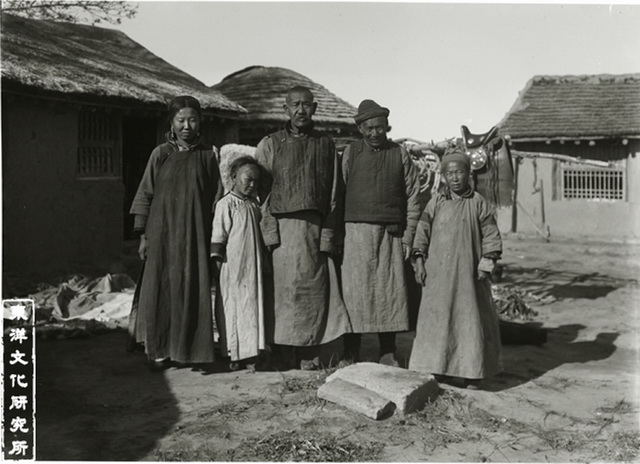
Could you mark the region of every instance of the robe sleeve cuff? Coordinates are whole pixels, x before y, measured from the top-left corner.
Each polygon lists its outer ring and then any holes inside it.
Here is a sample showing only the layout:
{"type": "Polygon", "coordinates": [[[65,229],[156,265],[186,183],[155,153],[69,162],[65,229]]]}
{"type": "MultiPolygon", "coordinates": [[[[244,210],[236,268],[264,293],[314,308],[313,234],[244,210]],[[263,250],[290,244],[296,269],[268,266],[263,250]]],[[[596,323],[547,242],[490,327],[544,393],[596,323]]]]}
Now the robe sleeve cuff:
{"type": "Polygon", "coordinates": [[[412,248],[413,238],[413,234],[406,232],[405,233],[402,239],[402,244],[408,246],[406,247],[412,248]]]}
{"type": "Polygon", "coordinates": [[[495,263],[493,259],[490,259],[483,257],[480,261],[478,265],[478,269],[479,271],[483,271],[488,273],[492,273],[494,271],[495,267],[495,263]]]}
{"type": "Polygon", "coordinates": [[[277,221],[273,216],[269,215],[263,215],[260,225],[264,243],[267,247],[280,245],[280,238],[277,221]]]}
{"type": "Polygon", "coordinates": [[[143,234],[146,227],[146,225],[148,217],[143,215],[136,214],[134,217],[134,231],[141,231],[143,234]]]}
{"type": "Polygon", "coordinates": [[[212,257],[216,257],[224,260],[226,256],[226,245],[222,243],[212,243],[211,245],[210,256],[212,257]]]}
{"type": "Polygon", "coordinates": [[[321,229],[320,248],[321,252],[333,253],[335,249],[334,244],[334,234],[333,230],[329,229],[321,229]]]}
{"type": "Polygon", "coordinates": [[[501,255],[501,252],[497,251],[492,251],[494,252],[483,253],[482,257],[485,258],[490,259],[495,261],[496,260],[500,259],[501,255]]]}
{"type": "Polygon", "coordinates": [[[427,253],[424,251],[423,250],[414,248],[411,253],[411,258],[412,260],[416,260],[419,258],[423,258],[423,260],[426,260],[427,256],[427,253]]]}

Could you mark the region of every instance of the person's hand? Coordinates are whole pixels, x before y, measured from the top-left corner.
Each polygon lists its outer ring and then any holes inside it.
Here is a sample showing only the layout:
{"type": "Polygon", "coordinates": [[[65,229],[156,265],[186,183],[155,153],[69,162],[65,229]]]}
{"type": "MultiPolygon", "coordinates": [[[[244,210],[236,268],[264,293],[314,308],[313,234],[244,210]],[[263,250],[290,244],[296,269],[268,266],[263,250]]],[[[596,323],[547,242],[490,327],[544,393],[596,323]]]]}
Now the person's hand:
{"type": "Polygon", "coordinates": [[[490,273],[485,271],[479,270],[478,273],[478,281],[483,281],[489,278],[490,277],[490,273]]]}
{"type": "Polygon", "coordinates": [[[344,246],[342,245],[336,245],[334,248],[334,252],[332,257],[335,264],[339,266],[341,266],[343,261],[344,250],[344,246]]]}
{"type": "Polygon", "coordinates": [[[145,234],[140,235],[140,242],[138,250],[139,256],[142,261],[146,260],[147,256],[148,244],[147,239],[145,234]]]}
{"type": "Polygon", "coordinates": [[[416,282],[422,286],[425,286],[426,282],[427,276],[424,259],[421,256],[416,258],[415,262],[413,264],[414,273],[416,282]]]}
{"type": "Polygon", "coordinates": [[[272,258],[269,254],[263,257],[262,268],[263,275],[269,276],[273,275],[273,271],[272,258]]]}
{"type": "Polygon", "coordinates": [[[217,257],[213,257],[212,259],[212,263],[211,267],[213,276],[217,281],[218,278],[219,280],[222,263],[221,259],[217,257]]]}
{"type": "Polygon", "coordinates": [[[407,261],[410,259],[411,255],[411,247],[403,243],[402,245],[403,251],[403,256],[405,261],[407,261]]]}

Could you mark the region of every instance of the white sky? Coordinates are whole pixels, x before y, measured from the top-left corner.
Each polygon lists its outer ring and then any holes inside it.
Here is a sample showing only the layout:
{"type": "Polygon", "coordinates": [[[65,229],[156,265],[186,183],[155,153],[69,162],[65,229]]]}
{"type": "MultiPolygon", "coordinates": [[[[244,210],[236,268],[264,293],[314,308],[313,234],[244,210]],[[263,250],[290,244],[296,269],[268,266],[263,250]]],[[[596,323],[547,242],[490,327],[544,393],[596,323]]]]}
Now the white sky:
{"type": "Polygon", "coordinates": [[[229,74],[251,65],[281,66],[303,74],[355,106],[363,99],[370,98],[391,109],[392,138],[409,137],[427,141],[459,136],[459,126],[466,123],[474,133],[486,132],[501,120],[529,79],[535,75],[640,73],[640,5],[547,4],[410,3],[210,2],[174,2],[140,2],[137,16],[117,27],[157,55],[209,85],[217,83],[229,74]]]}

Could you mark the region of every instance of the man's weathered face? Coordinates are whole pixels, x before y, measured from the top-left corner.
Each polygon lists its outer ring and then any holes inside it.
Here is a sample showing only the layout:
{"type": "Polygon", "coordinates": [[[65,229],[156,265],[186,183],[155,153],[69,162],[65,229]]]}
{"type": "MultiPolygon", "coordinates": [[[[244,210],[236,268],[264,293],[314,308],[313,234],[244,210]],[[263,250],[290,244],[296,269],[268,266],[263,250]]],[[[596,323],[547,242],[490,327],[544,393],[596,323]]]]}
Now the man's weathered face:
{"type": "Polygon", "coordinates": [[[316,111],[317,105],[314,101],[314,97],[310,92],[300,91],[294,91],[289,94],[286,99],[286,102],[283,108],[290,119],[293,126],[300,129],[307,127],[312,123],[312,117],[316,111]]]}
{"type": "Polygon", "coordinates": [[[469,185],[469,178],[470,170],[468,166],[458,161],[451,161],[444,167],[443,174],[447,184],[451,190],[457,194],[461,194],[465,192],[469,185]]]}
{"type": "Polygon", "coordinates": [[[388,119],[384,116],[379,116],[367,120],[358,125],[358,129],[367,144],[374,148],[378,148],[383,145],[387,138],[388,119]]]}

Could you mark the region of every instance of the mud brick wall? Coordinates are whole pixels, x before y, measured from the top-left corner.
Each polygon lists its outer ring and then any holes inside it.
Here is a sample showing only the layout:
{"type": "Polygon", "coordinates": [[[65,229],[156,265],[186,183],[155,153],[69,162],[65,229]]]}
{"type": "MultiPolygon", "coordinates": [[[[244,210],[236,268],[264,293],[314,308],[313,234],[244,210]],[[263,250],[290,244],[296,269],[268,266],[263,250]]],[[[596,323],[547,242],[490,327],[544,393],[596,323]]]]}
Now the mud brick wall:
{"type": "MultiPolygon", "coordinates": [[[[571,141],[561,145],[555,142],[551,145],[540,143],[518,144],[516,149],[525,151],[540,152],[544,151],[581,157],[585,159],[612,160],[619,162],[627,168],[624,178],[626,200],[618,200],[561,199],[560,184],[558,162],[550,159],[535,159],[524,159],[519,167],[517,200],[539,226],[542,222],[542,209],[541,194],[538,190],[541,180],[543,185],[545,223],[549,226],[551,236],[582,237],[606,240],[640,240],[640,146],[631,139],[627,145],[622,145],[620,139],[610,141],[597,141],[593,147],[586,142],[577,145],[571,141]]],[[[537,234],[535,226],[519,207],[517,217],[517,232],[537,234]]],[[[502,232],[511,232],[512,208],[504,208],[498,211],[498,225],[502,232]]]]}
{"type": "Polygon", "coordinates": [[[78,108],[68,105],[39,104],[33,100],[3,101],[2,130],[3,204],[3,271],[37,274],[72,271],[95,266],[106,266],[122,253],[122,229],[123,187],[121,178],[90,180],[77,178],[78,122],[78,108]]]}

